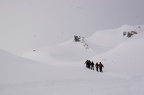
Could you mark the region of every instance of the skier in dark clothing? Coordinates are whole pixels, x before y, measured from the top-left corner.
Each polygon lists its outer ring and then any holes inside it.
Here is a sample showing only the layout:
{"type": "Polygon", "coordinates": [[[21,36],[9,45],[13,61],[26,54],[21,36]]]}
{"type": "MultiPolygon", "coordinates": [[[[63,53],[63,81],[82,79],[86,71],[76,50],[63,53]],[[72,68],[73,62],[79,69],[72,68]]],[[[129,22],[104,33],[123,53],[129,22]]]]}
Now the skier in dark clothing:
{"type": "Polygon", "coordinates": [[[87,61],[83,64],[86,64],[86,67],[89,69],[91,69],[91,61],[89,60],[85,60],[87,61]]]}
{"type": "Polygon", "coordinates": [[[96,71],[99,72],[99,71],[98,68],[99,70],[99,66],[98,62],[96,62],[95,67],[96,67],[96,71]]]}
{"type": "Polygon", "coordinates": [[[88,60],[85,60],[87,61],[83,64],[86,64],[87,69],[88,67],[88,60]]]}
{"type": "Polygon", "coordinates": [[[101,72],[103,72],[102,68],[104,67],[102,63],[100,61],[99,66],[100,73],[101,72]]]}
{"type": "Polygon", "coordinates": [[[91,65],[91,69],[94,70],[94,62],[92,60],[91,65]]]}
{"type": "Polygon", "coordinates": [[[88,60],[88,68],[91,69],[91,62],[92,61],[88,60]]]}

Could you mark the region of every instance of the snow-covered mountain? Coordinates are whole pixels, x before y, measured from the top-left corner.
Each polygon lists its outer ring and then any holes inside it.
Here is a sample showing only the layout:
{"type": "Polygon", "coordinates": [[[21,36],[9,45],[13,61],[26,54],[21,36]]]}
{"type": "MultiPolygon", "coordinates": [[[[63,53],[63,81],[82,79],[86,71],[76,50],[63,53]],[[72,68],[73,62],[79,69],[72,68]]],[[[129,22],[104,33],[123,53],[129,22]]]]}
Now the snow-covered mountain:
{"type": "Polygon", "coordinates": [[[75,60],[80,61],[99,54],[104,53],[108,51],[113,49],[123,43],[130,40],[142,38],[144,37],[144,26],[141,25],[133,26],[124,25],[117,29],[104,30],[95,32],[93,35],[88,38],[83,38],[85,37],[78,36],[80,41],[75,43],[74,38],[71,40],[61,44],[55,46],[50,49],[50,53],[53,57],[64,60],[68,60],[73,61],[75,60]],[[138,34],[134,34],[133,36],[129,37],[123,35],[124,32],[132,32],[130,31],[134,31],[138,34]]]}
{"type": "Polygon", "coordinates": [[[88,38],[85,38],[78,42],[74,42],[74,38],[64,43],[49,47],[38,47],[34,50],[28,51],[22,51],[20,54],[18,53],[13,54],[2,50],[1,48],[0,53],[0,95],[48,95],[46,94],[55,95],[89,95],[87,94],[94,95],[96,94],[101,95],[117,95],[115,94],[122,95],[143,95],[144,81],[143,83],[144,76],[143,72],[144,72],[143,66],[144,58],[143,60],[144,52],[143,50],[144,46],[144,26],[140,25],[132,26],[125,25],[117,29],[114,29],[98,31],[88,38]],[[88,59],[95,62],[94,63],[98,62],[102,62],[104,66],[104,73],[98,72],[85,68],[84,62],[88,59]],[[129,38],[128,33],[129,33],[133,33],[129,38]],[[87,48],[84,46],[87,45],[87,48]]]}

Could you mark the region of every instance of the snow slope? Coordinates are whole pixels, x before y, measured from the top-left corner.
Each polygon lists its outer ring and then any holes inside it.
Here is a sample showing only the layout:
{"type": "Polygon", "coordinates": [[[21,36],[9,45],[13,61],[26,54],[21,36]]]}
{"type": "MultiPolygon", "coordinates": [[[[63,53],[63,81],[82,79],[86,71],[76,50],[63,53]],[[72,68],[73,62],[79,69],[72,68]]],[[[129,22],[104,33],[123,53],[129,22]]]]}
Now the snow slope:
{"type": "Polygon", "coordinates": [[[105,30],[96,32],[90,37],[85,39],[85,43],[87,43],[90,49],[85,49],[82,43],[76,43],[71,40],[61,44],[55,46],[49,47],[45,47],[39,48],[34,51],[30,51],[24,52],[16,55],[11,53],[0,50],[0,95],[97,95],[95,94],[102,95],[144,95],[143,87],[144,89],[144,71],[143,66],[144,58],[143,60],[144,52],[143,50],[144,46],[144,26],[131,26],[125,25],[117,29],[105,30]],[[101,61],[104,65],[104,73],[97,72],[86,68],[85,67],[84,63],[87,58],[95,62],[99,62],[101,61]],[[130,39],[123,35],[123,31],[137,31],[139,34],[133,35],[130,39]]]}
{"type": "Polygon", "coordinates": [[[118,46],[122,43],[124,42],[132,39],[143,38],[144,32],[144,27],[143,25],[133,26],[124,25],[117,29],[113,29],[98,31],[94,33],[91,37],[87,38],[84,39],[84,41],[78,42],[74,42],[73,39],[70,40],[64,43],[59,44],[54,46],[49,47],[45,47],[37,48],[37,49],[34,53],[32,50],[27,52],[25,52],[21,54],[18,55],[26,57],[28,56],[28,58],[32,58],[36,60],[40,59],[39,62],[40,61],[46,63],[49,61],[49,58],[53,58],[57,60],[64,61],[72,62],[81,61],[94,56],[108,51],[113,49],[118,46]],[[139,33],[134,35],[130,38],[123,36],[123,32],[125,32],[125,31],[129,32],[130,31],[136,31],[139,33]],[[89,49],[86,49],[84,45],[87,44],[89,49]],[[42,61],[41,58],[42,58],[43,58],[42,61]],[[34,58],[35,57],[37,58],[34,58]]]}
{"type": "Polygon", "coordinates": [[[11,83],[27,81],[37,80],[36,76],[39,76],[40,79],[42,76],[46,76],[48,74],[44,73],[39,73],[39,71],[43,72],[47,72],[45,70],[49,68],[50,68],[49,65],[42,64],[35,61],[30,60],[23,58],[20,57],[9,53],[4,51],[0,50],[0,76],[1,76],[0,80],[0,84],[11,83]]]}

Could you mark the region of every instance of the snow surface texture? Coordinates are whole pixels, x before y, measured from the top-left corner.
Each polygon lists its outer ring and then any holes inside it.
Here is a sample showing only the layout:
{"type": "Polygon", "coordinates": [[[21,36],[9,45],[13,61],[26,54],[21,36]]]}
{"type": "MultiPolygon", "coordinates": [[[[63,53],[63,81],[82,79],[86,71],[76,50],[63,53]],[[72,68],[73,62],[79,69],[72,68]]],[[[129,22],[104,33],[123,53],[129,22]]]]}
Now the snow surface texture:
{"type": "Polygon", "coordinates": [[[144,95],[144,89],[143,91],[144,85],[144,53],[143,48],[144,50],[144,26],[131,26],[125,25],[117,29],[106,30],[100,31],[95,32],[91,37],[85,38],[83,42],[74,42],[73,39],[64,43],[55,46],[49,47],[42,47],[34,50],[28,51],[23,51],[21,54],[17,53],[13,54],[0,49],[0,95],[144,95]],[[87,58],[95,63],[101,61],[104,65],[104,72],[102,73],[87,69],[84,64],[87,58]],[[123,35],[123,32],[128,32],[131,31],[135,31],[138,33],[129,38],[123,35]],[[84,48],[84,43],[88,44],[88,49],[84,48]]]}

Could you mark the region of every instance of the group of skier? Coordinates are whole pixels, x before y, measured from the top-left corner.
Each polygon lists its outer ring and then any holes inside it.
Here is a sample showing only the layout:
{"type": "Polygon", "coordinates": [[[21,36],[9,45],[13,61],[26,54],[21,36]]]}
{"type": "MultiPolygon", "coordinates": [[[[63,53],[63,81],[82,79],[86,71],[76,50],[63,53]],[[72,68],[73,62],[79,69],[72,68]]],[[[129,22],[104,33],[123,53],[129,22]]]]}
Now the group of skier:
{"type": "Polygon", "coordinates": [[[97,72],[103,72],[102,68],[104,67],[102,63],[100,62],[98,63],[97,61],[95,65],[94,62],[89,60],[87,60],[85,61],[87,62],[83,63],[87,65],[85,66],[89,69],[94,70],[94,66],[95,67],[97,72]]]}

